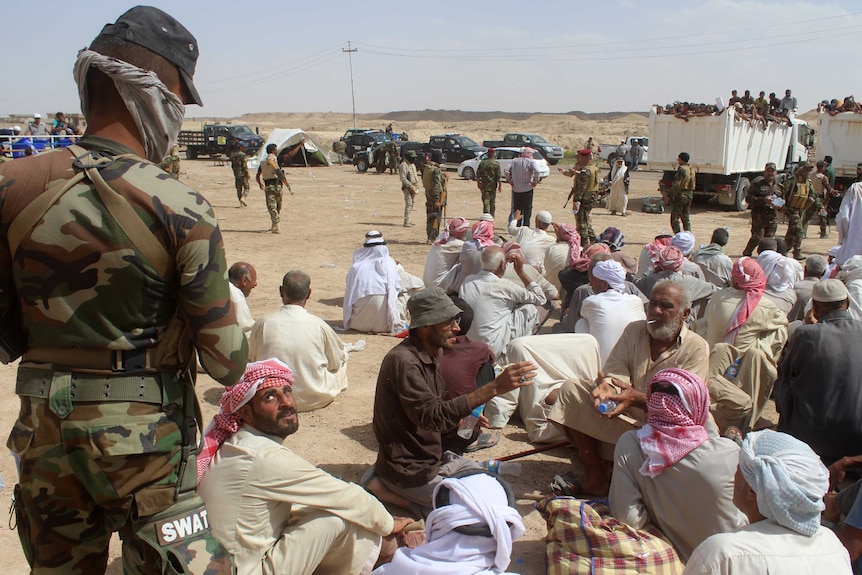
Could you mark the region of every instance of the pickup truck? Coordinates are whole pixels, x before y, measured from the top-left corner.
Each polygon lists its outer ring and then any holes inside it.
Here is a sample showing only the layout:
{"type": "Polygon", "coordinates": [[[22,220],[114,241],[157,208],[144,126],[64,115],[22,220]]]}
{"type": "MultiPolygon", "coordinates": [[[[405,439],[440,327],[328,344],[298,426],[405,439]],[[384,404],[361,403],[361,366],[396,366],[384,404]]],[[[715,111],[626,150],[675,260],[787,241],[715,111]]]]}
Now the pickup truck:
{"type": "Polygon", "coordinates": [[[548,142],[543,138],[537,134],[517,133],[507,133],[501,141],[495,141],[487,140],[483,142],[483,146],[488,147],[520,147],[529,146],[538,151],[550,165],[556,165],[563,157],[563,151],[562,147],[548,142]]]}
{"type": "Polygon", "coordinates": [[[719,204],[730,206],[739,212],[747,208],[747,196],[752,180],[762,174],[766,163],[775,162],[781,180],[790,174],[797,165],[808,157],[808,149],[813,145],[813,133],[808,124],[791,115],[790,123],[769,121],[765,127],[760,121],[750,122],[736,118],[735,107],[726,108],[720,115],[693,117],[686,121],[671,115],[657,114],[654,106],[649,119],[649,129],[652,148],[648,169],[663,171],[658,190],[666,197],[675,176],[678,154],[684,151],[690,154],[690,164],[694,167],[696,181],[693,195],[716,197],[719,204]]]}
{"type": "Polygon", "coordinates": [[[346,145],[344,154],[348,159],[353,160],[356,155],[361,152],[369,152],[374,148],[391,140],[390,136],[380,130],[369,130],[364,132],[356,132],[348,136],[342,138],[346,145]]]}
{"type": "MultiPolygon", "coordinates": [[[[649,137],[632,136],[627,138],[623,144],[625,155],[624,157],[626,165],[630,164],[630,151],[633,140],[639,140],[643,148],[643,155],[639,164],[648,164],[648,159],[649,137]]],[[[609,165],[613,165],[618,156],[617,148],[620,144],[612,144],[600,144],[598,154],[599,158],[606,160],[609,165]]]]}
{"type": "Polygon", "coordinates": [[[179,132],[178,143],[181,148],[185,147],[186,159],[193,160],[202,155],[207,155],[211,156],[215,154],[228,155],[235,144],[244,143],[246,146],[246,154],[254,155],[264,143],[264,139],[245,125],[221,124],[204,125],[202,130],[184,130],[179,132]]]}

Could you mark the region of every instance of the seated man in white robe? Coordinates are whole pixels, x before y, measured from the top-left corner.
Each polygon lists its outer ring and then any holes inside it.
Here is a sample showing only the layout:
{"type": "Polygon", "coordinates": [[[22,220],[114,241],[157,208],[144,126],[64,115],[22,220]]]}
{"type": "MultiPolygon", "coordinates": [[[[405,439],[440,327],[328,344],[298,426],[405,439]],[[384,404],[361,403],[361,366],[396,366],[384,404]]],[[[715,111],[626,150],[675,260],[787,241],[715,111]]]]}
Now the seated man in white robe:
{"type": "Polygon", "coordinates": [[[766,430],[750,433],[742,443],[734,485],[734,504],[748,516],[750,524],[735,532],[712,535],[698,546],[686,564],[684,575],[741,575],[773,573],[784,575],[806,575],[821,573],[848,575],[852,573],[849,554],[835,534],[829,529],[820,525],[820,516],[825,507],[822,499],[829,489],[829,474],[819,457],[804,443],[784,433],[766,430]]]}
{"type": "Polygon", "coordinates": [[[220,401],[221,409],[205,433],[203,451],[198,458],[199,491],[205,502],[213,534],[233,557],[239,575],[278,575],[288,573],[367,573],[378,558],[382,537],[401,530],[410,520],[393,518],[379,501],[357,485],[344,482],[319,469],[292,452],[281,443],[298,429],[299,422],[291,391],[294,379],[291,370],[276,358],[248,364],[242,379],[236,385],[226,389],[220,401]]]}
{"type": "Polygon", "coordinates": [[[793,288],[795,284],[797,271],[796,262],[776,251],[765,250],[758,253],[757,261],[765,273],[767,283],[764,295],[774,303],[786,316],[790,314],[796,302],[797,295],[793,288]]]}
{"type": "Polygon", "coordinates": [[[527,264],[537,269],[540,273],[544,275],[544,261],[550,247],[556,243],[556,236],[548,233],[548,228],[552,223],[552,216],[548,211],[542,210],[535,215],[535,227],[531,228],[527,225],[519,226],[521,218],[521,210],[515,210],[512,220],[509,224],[507,230],[513,241],[521,246],[527,264]]]}
{"type": "Polygon", "coordinates": [[[526,264],[520,254],[513,252],[510,256],[523,287],[503,278],[506,267],[506,257],[502,248],[494,246],[483,248],[481,255],[482,271],[467,278],[461,287],[460,296],[474,309],[474,321],[467,335],[471,340],[485,342],[492,350],[498,361],[503,357],[507,345],[512,339],[526,335],[531,335],[539,320],[537,307],[546,303],[546,296],[536,282],[531,280],[524,270],[526,264]]]}
{"type": "Polygon", "coordinates": [[[559,276],[560,271],[569,268],[581,256],[581,239],[575,227],[569,224],[563,224],[553,223],[556,233],[556,243],[549,247],[544,262],[545,276],[559,292],[562,288],[559,276]]]}
{"type": "Polygon", "coordinates": [[[734,531],[747,524],[747,520],[733,503],[734,475],[737,467],[739,447],[733,440],[719,437],[712,426],[708,426],[710,397],[706,384],[696,374],[670,367],[659,372],[647,384],[647,424],[638,431],[629,431],[620,438],[615,450],[614,470],[609,498],[612,515],[636,529],[642,529],[648,525],[656,526],[670,541],[683,561],[687,561],[692,552],[700,543],[713,534],[734,531]]]}
{"type": "Polygon", "coordinates": [[[331,327],[324,321],[308,312],[306,306],[311,294],[310,277],[302,271],[294,270],[284,275],[279,291],[283,306],[280,310],[259,318],[252,329],[250,340],[249,361],[257,361],[274,357],[293,367],[296,382],[293,387],[293,396],[299,413],[325,407],[348,386],[347,370],[348,354],[342,341],[331,327]]]}
{"type": "Polygon", "coordinates": [[[469,470],[445,479],[436,487],[434,495],[434,509],[426,519],[426,532],[428,536],[426,543],[415,548],[398,548],[392,562],[375,569],[375,575],[439,575],[445,573],[464,575],[500,574],[505,572],[511,561],[512,543],[525,534],[526,530],[517,508],[511,490],[499,477],[482,470],[469,470]]]}
{"type": "Polygon", "coordinates": [[[639,297],[626,293],[625,270],[616,260],[591,260],[589,271],[589,282],[594,294],[585,299],[580,310],[580,318],[575,327],[575,333],[588,333],[594,336],[598,342],[602,365],[605,362],[625,329],[631,322],[645,319],[644,305],[639,297]]]}
{"type": "Polygon", "coordinates": [[[470,228],[469,224],[465,218],[457,217],[449,221],[445,229],[430,248],[426,260],[423,276],[423,281],[426,286],[439,286],[450,294],[458,290],[454,289],[460,285],[460,265],[459,261],[467,232],[470,228]]]}
{"type": "Polygon", "coordinates": [[[257,285],[257,277],[255,268],[252,265],[245,262],[236,262],[230,267],[228,275],[231,301],[233,302],[236,309],[237,322],[242,329],[247,338],[255,321],[254,320],[246,299],[257,285]]]}
{"type": "Polygon", "coordinates": [[[404,331],[408,323],[406,304],[411,292],[422,288],[421,280],[402,271],[390,256],[385,241],[380,232],[373,230],[367,233],[363,246],[354,252],[352,265],[347,276],[343,308],[343,323],[345,329],[371,333],[390,333],[404,331]],[[405,278],[411,282],[408,286],[404,281],[405,278]]]}
{"type": "Polygon", "coordinates": [[[675,234],[672,238],[670,244],[680,250],[683,256],[683,260],[681,274],[692,276],[701,280],[707,280],[699,265],[691,261],[689,257],[693,251],[695,246],[695,236],[689,231],[682,231],[675,234]]]}

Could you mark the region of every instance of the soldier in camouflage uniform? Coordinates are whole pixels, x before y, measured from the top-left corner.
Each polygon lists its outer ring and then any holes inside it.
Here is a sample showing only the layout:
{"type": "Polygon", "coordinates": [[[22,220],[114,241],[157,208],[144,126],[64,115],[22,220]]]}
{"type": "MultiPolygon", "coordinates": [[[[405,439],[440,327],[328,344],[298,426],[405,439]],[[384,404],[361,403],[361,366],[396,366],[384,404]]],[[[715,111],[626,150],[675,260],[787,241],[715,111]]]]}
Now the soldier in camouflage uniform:
{"type": "Polygon", "coordinates": [[[440,223],[443,217],[444,208],[446,204],[446,189],[447,179],[440,167],[443,161],[441,150],[433,150],[431,160],[426,163],[423,172],[423,185],[426,197],[426,227],[427,243],[430,244],[434,242],[439,234],[440,223]]]}
{"type": "Polygon", "coordinates": [[[807,163],[801,163],[794,173],[794,177],[785,182],[784,189],[785,204],[784,209],[788,224],[785,239],[788,249],[792,249],[793,257],[797,259],[803,259],[801,254],[802,234],[802,218],[805,211],[813,206],[818,210],[822,209],[822,205],[809,179],[809,175],[813,166],[807,163]]]}
{"type": "Polygon", "coordinates": [[[573,210],[575,214],[577,230],[585,247],[595,242],[596,236],[591,225],[591,211],[597,200],[599,187],[600,175],[599,167],[592,162],[592,151],[585,148],[578,152],[578,165],[568,170],[559,169],[560,172],[569,177],[575,176],[575,182],[569,196],[574,202],[573,210]]]}
{"type": "Polygon", "coordinates": [[[248,195],[250,187],[250,175],[248,170],[246,150],[245,144],[240,143],[230,156],[231,167],[235,178],[235,186],[240,207],[247,207],[245,199],[248,195]]]}
{"type": "Polygon", "coordinates": [[[180,171],[180,158],[178,154],[179,149],[177,145],[173,145],[170,151],[170,154],[163,159],[160,165],[161,168],[170,175],[173,179],[178,180],[180,171]]]}
{"type": "Polygon", "coordinates": [[[695,185],[695,174],[693,169],[688,163],[690,158],[688,152],[681,152],[678,156],[679,165],[675,177],[668,195],[668,202],[670,206],[670,222],[674,233],[680,233],[680,220],[682,220],[682,229],[691,232],[690,211],[695,185]]]}
{"type": "Polygon", "coordinates": [[[388,167],[390,171],[390,175],[394,175],[398,169],[398,158],[399,154],[397,146],[394,141],[390,141],[385,144],[386,158],[386,162],[388,167]]]}
{"type": "Polygon", "coordinates": [[[747,198],[748,205],[751,210],[751,236],[743,252],[744,256],[750,257],[761,239],[773,237],[777,229],[777,212],[771,201],[775,198],[783,198],[783,189],[775,179],[776,171],[776,165],[771,162],[766,164],[763,175],[756,178],[752,181],[747,198]]]}
{"type": "Polygon", "coordinates": [[[501,189],[502,184],[501,179],[501,169],[499,164],[495,159],[495,152],[494,148],[488,148],[486,159],[482,160],[476,170],[476,176],[477,186],[481,192],[481,197],[483,205],[483,212],[495,216],[495,203],[496,195],[501,189]]]}
{"type": "Polygon", "coordinates": [[[154,8],[137,6],[104,28],[88,50],[80,51],[75,68],[82,95],[81,105],[89,126],[79,146],[102,156],[82,151],[74,169],[69,148],[0,165],[0,317],[19,309],[25,344],[15,386],[22,407],[7,444],[20,466],[14,502],[19,538],[32,573],[104,574],[112,531],[121,532],[125,573],[163,573],[159,556],[136,535],[137,523],[171,507],[176,500],[182,452],[193,443],[184,395],[193,391],[195,346],[202,367],[218,382],[232,386],[243,374],[248,350],[230,301],[223,241],[214,212],[204,196],[165,176],[157,163],[165,156],[165,142],[108,128],[117,125],[135,126],[127,108],[134,106],[147,118],[147,110],[159,109],[169,139],[175,139],[181,127],[184,103],[201,103],[192,81],[198,51],[194,37],[172,17],[154,8]],[[135,74],[150,70],[163,81],[156,94],[132,85],[121,96],[106,71],[135,74]],[[102,161],[98,172],[111,190],[99,192],[89,176],[75,175],[81,164],[102,161]],[[116,221],[114,214],[137,217],[143,228],[128,234],[116,221]],[[104,197],[121,199],[110,210],[104,197]]]}
{"type": "Polygon", "coordinates": [[[267,154],[266,158],[259,168],[256,175],[256,180],[260,188],[265,191],[266,206],[271,218],[271,232],[275,234],[279,233],[280,214],[282,205],[282,197],[283,185],[290,185],[283,176],[283,171],[279,168],[276,153],[278,148],[276,144],[272,143],[266,147],[267,154]]]}

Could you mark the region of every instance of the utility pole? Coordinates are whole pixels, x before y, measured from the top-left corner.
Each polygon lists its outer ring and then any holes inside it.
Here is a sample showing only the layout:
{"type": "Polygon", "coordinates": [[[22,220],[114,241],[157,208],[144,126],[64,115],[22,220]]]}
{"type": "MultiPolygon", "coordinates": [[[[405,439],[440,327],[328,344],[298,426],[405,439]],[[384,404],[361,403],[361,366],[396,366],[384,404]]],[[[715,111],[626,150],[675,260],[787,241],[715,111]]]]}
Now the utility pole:
{"type": "Polygon", "coordinates": [[[352,53],[358,52],[358,49],[352,49],[350,40],[348,42],[348,49],[342,49],[342,53],[348,53],[349,61],[350,74],[351,88],[352,104],[353,120],[353,126],[355,130],[357,126],[356,117],[355,98],[353,77],[352,62],[352,53]]]}

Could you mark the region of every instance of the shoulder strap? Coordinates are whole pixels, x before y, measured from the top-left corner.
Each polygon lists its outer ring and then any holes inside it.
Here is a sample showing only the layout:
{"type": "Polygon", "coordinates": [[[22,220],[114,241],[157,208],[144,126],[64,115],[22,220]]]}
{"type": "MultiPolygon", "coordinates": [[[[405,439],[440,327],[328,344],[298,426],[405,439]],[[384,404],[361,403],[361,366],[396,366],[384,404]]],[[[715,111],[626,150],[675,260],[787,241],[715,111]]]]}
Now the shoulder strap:
{"type": "MultiPolygon", "coordinates": [[[[114,219],[147,261],[151,264],[162,277],[166,278],[171,268],[171,258],[166,249],[127,201],[123,197],[110,187],[101,175],[98,169],[111,164],[116,158],[85,150],[79,146],[74,145],[69,147],[75,157],[74,166],[82,170],[93,184],[102,201],[114,219]]],[[[120,158],[126,156],[116,156],[120,158]]]]}

